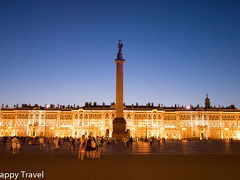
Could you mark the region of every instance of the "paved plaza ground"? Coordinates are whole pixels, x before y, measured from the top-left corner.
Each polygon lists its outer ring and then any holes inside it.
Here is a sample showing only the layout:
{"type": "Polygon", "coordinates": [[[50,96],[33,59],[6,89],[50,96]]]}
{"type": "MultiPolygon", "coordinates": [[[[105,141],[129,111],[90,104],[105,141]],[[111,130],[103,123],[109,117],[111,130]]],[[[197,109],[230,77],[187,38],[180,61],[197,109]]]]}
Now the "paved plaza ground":
{"type": "Polygon", "coordinates": [[[42,153],[39,152],[38,146],[23,146],[20,154],[13,156],[1,143],[0,154],[0,170],[6,172],[6,171],[15,172],[22,170],[33,172],[37,172],[44,171],[44,179],[98,179],[113,179],[187,179],[227,179],[240,179],[240,142],[227,142],[198,141],[194,142],[168,142],[164,145],[155,144],[151,146],[147,143],[134,143],[132,148],[124,145],[114,144],[105,144],[103,155],[100,159],[92,160],[85,160],[83,161],[77,160],[76,150],[72,152],[66,149],[62,148],[57,152],[52,152],[46,147],[42,153]]]}

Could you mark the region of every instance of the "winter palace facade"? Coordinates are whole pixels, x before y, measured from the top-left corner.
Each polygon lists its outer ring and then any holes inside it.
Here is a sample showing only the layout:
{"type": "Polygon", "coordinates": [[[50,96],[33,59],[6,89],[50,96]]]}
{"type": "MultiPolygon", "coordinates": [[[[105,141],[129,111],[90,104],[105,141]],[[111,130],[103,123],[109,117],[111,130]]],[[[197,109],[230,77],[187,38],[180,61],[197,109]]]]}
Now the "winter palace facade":
{"type": "MultiPolygon", "coordinates": [[[[127,123],[127,129],[129,136],[138,137],[157,137],[169,139],[182,139],[189,138],[212,139],[240,139],[240,110],[233,107],[224,108],[222,107],[211,107],[208,98],[205,99],[205,108],[195,107],[181,107],[177,106],[171,107],[155,106],[150,103],[144,106],[139,106],[138,104],[129,106],[124,106],[124,117],[127,123]]],[[[113,104],[108,106],[104,104],[101,105],[86,103],[84,107],[66,106],[56,106],[52,105],[43,107],[37,105],[33,106],[24,104],[19,108],[17,104],[14,108],[5,107],[3,106],[0,111],[0,136],[41,136],[51,137],[55,136],[62,137],[70,136],[75,137],[79,137],[84,134],[87,135],[111,137],[112,131],[112,122],[115,116],[115,105],[113,104]]]]}

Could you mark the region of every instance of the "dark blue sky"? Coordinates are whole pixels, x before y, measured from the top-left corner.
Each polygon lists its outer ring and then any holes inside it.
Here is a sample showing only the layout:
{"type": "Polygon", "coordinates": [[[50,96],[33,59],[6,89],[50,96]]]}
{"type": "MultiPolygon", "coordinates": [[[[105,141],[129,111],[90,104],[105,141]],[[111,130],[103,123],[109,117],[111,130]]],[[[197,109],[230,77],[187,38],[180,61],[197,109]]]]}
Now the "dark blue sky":
{"type": "Polygon", "coordinates": [[[124,44],[123,53],[126,62],[124,66],[124,101],[128,104],[136,103],[143,104],[150,102],[168,105],[181,104],[179,105],[198,104],[203,105],[206,92],[210,95],[212,104],[229,106],[227,105],[234,104],[240,107],[240,22],[240,1],[222,0],[187,0],[183,1],[175,0],[168,1],[132,0],[105,1],[95,0],[88,1],[66,0],[16,1],[8,0],[0,0],[0,71],[1,75],[0,82],[0,103],[12,105],[17,103],[46,104],[78,104],[83,105],[85,101],[95,101],[99,103],[105,102],[108,104],[115,101],[115,68],[114,59],[117,53],[117,39],[122,39],[124,44]]]}

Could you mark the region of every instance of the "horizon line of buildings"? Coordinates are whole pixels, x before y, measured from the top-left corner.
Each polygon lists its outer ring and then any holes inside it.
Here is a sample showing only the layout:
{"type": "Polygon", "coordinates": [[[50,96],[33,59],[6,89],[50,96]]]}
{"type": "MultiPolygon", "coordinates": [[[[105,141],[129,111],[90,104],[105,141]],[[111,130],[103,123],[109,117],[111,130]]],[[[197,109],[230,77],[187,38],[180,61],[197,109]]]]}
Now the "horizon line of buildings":
{"type": "MultiPolygon", "coordinates": [[[[204,108],[197,106],[178,106],[166,107],[162,105],[154,106],[154,103],[149,103],[145,106],[139,105],[124,105],[124,117],[126,121],[126,128],[129,136],[136,137],[151,137],[171,139],[199,138],[202,139],[240,139],[240,109],[236,109],[234,105],[227,107],[214,107],[210,106],[210,100],[206,96],[204,108]]],[[[70,136],[78,138],[83,134],[97,136],[111,137],[113,129],[112,124],[113,119],[116,117],[115,104],[107,105],[103,104],[98,106],[96,103],[85,103],[84,107],[76,106],[61,106],[47,105],[44,107],[36,105],[34,106],[24,104],[20,107],[17,105],[12,108],[6,106],[1,108],[0,113],[0,136],[28,136],[65,137],[70,136]]]]}

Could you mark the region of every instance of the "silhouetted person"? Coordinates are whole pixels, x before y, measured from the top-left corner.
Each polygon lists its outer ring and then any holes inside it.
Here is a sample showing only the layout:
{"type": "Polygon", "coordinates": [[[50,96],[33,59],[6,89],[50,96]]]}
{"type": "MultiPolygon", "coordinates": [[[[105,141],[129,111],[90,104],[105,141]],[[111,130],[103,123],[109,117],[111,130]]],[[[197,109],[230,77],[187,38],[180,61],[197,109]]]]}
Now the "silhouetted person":
{"type": "Polygon", "coordinates": [[[133,140],[132,135],[129,140],[131,147],[133,143],[133,140]]]}

